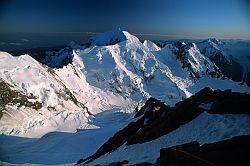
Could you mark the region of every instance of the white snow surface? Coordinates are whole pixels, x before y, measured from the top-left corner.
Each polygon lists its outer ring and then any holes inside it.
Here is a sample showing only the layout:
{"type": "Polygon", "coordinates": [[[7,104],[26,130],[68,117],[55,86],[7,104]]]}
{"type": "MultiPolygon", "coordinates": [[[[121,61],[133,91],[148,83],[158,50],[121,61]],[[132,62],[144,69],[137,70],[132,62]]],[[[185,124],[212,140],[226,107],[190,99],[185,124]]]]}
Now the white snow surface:
{"type": "Polygon", "coordinates": [[[108,32],[102,33],[90,38],[90,41],[89,41],[91,45],[102,46],[110,45],[114,44],[127,40],[126,36],[124,34],[120,29],[121,28],[114,28],[113,30],[108,32]]]}
{"type": "MultiPolygon", "coordinates": [[[[38,163],[57,164],[71,162],[75,161],[80,158],[88,156],[92,153],[119,129],[125,126],[131,119],[134,109],[137,105],[141,106],[148,98],[152,96],[163,101],[172,106],[177,102],[192,95],[207,86],[216,89],[230,89],[241,92],[250,92],[250,88],[246,86],[241,86],[237,83],[230,80],[223,80],[205,75],[203,71],[210,70],[214,70],[212,62],[201,54],[195,45],[188,52],[187,56],[193,64],[191,67],[201,74],[201,78],[196,79],[190,78],[190,71],[183,69],[180,61],[176,59],[175,50],[174,46],[170,44],[163,48],[160,48],[150,41],[140,42],[138,38],[125,31],[116,30],[99,35],[92,40],[92,45],[88,48],[81,47],[75,43],[71,43],[74,52],[69,52],[73,58],[73,63],[58,69],[51,69],[40,63],[28,55],[23,55],[15,57],[5,52],[0,52],[0,78],[14,87],[11,87],[25,94],[32,93],[43,106],[40,110],[36,110],[24,107],[18,108],[14,105],[6,105],[3,116],[0,120],[1,146],[0,152],[5,154],[1,156],[0,160],[4,161],[20,163],[38,163]],[[67,94],[70,92],[78,102],[72,101],[67,94]],[[8,145],[14,140],[18,141],[11,146],[8,145]],[[112,43],[117,40],[119,39],[120,43],[112,43]],[[49,107],[55,108],[49,111],[49,107]],[[87,146],[86,150],[81,147],[87,146]]],[[[64,52],[63,57],[68,56],[64,52]]]]}
{"type": "Polygon", "coordinates": [[[203,51],[205,56],[209,57],[215,54],[216,53],[222,53],[222,54],[230,65],[232,59],[236,61],[242,66],[246,73],[250,71],[249,65],[250,67],[250,43],[249,41],[239,40],[231,40],[221,41],[217,39],[211,38],[213,39],[208,39],[198,43],[197,44],[200,51],[203,51]]]}
{"type": "Polygon", "coordinates": [[[115,95],[109,92],[102,91],[101,89],[91,86],[87,83],[85,77],[79,68],[75,68],[74,65],[81,65],[77,63],[77,57],[75,57],[76,62],[61,69],[54,70],[54,73],[50,73],[47,68],[43,66],[28,55],[23,55],[18,57],[14,57],[6,53],[1,52],[0,64],[0,74],[2,79],[24,93],[31,93],[39,99],[37,100],[43,104],[43,108],[38,111],[22,107],[18,109],[12,106],[7,107],[4,115],[0,121],[0,129],[1,133],[15,135],[34,137],[40,137],[49,132],[54,131],[75,132],[77,128],[85,128],[87,125],[89,115],[86,109],[80,107],[70,100],[71,99],[66,100],[57,93],[60,92],[64,92],[65,87],[70,90],[77,100],[85,105],[92,114],[96,114],[105,110],[110,110],[115,108],[119,111],[128,112],[132,111],[136,105],[135,102],[122,96],[115,95]],[[54,107],[56,111],[50,111],[47,109],[49,106],[54,107]],[[77,71],[80,73],[76,75],[77,71]]]}
{"type": "Polygon", "coordinates": [[[40,138],[32,138],[12,136],[0,135],[0,160],[10,163],[19,164],[29,163],[38,164],[50,165],[72,163],[68,165],[73,165],[78,160],[83,157],[87,157],[93,153],[117,131],[127,125],[126,120],[131,119],[131,114],[121,112],[117,112],[114,110],[109,110],[96,115],[96,117],[89,118],[89,125],[96,126],[91,128],[87,127],[78,131],[73,133],[65,132],[51,132],[45,135],[40,138]]]}
{"type": "Polygon", "coordinates": [[[223,140],[229,139],[235,136],[242,135],[250,135],[250,125],[249,127],[250,119],[250,115],[225,115],[209,114],[205,112],[192,121],[182,126],[176,130],[170,133],[152,141],[140,144],[128,145],[123,145],[116,150],[110,153],[104,155],[90,163],[85,165],[93,166],[97,164],[108,165],[111,161],[114,162],[123,160],[127,160],[129,161],[128,165],[145,162],[155,163],[157,158],[160,156],[160,149],[182,144],[188,143],[192,141],[197,141],[201,144],[204,144],[216,142],[223,140]]]}

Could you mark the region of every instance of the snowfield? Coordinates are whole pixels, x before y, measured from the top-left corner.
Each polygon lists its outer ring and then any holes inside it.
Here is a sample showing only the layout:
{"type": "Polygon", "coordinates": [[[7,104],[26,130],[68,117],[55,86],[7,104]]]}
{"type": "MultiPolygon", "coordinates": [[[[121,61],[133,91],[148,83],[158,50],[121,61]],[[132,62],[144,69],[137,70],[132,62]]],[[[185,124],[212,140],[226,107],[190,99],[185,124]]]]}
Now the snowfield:
{"type": "Polygon", "coordinates": [[[250,135],[250,126],[248,125],[250,122],[250,116],[242,115],[223,115],[209,114],[205,112],[192,121],[182,126],[176,130],[170,133],[152,141],[140,144],[128,145],[123,145],[113,152],[106,154],[95,160],[89,164],[85,164],[90,166],[98,164],[108,165],[112,161],[118,161],[127,160],[129,161],[129,165],[144,162],[155,163],[157,158],[160,156],[160,149],[173,146],[191,142],[192,141],[196,141],[202,144],[217,142],[223,140],[224,140],[240,135],[250,135]]]}
{"type": "MultiPolygon", "coordinates": [[[[162,48],[147,40],[141,43],[138,38],[125,31],[115,29],[92,38],[88,48],[82,47],[75,43],[71,43],[72,51],[59,53],[54,58],[46,59],[56,66],[67,57],[72,57],[72,62],[58,69],[49,67],[35,60],[29,55],[22,55],[15,57],[5,52],[0,52],[0,81],[10,86],[11,90],[19,92],[27,96],[31,95],[35,98],[28,101],[37,101],[42,104],[42,108],[36,109],[23,106],[19,107],[20,103],[10,103],[1,108],[3,115],[0,119],[0,161],[18,164],[28,163],[37,164],[55,164],[72,163],[93,153],[111,136],[130,122],[136,107],[141,106],[148,98],[152,96],[172,106],[183,99],[191,96],[195,93],[207,86],[216,89],[229,89],[240,92],[250,92],[250,88],[228,79],[222,79],[218,72],[216,65],[201,53],[195,44],[183,44],[179,47],[169,44],[162,48]],[[210,73],[215,73],[215,77],[211,77],[210,73]]],[[[168,146],[184,143],[196,139],[201,143],[213,142],[241,134],[250,134],[250,129],[247,125],[250,121],[249,117],[237,117],[202,114],[199,118],[166,136],[160,138],[168,146]],[[233,123],[240,123],[245,126],[243,131],[237,128],[233,123]],[[215,135],[218,130],[225,132],[221,138],[215,135]],[[197,133],[188,132],[192,129],[197,127],[197,133]]],[[[134,163],[138,161],[154,161],[159,156],[158,152],[163,145],[159,144],[159,139],[142,145],[128,146],[123,146],[116,152],[102,157],[95,162],[107,163],[109,159],[116,160],[121,156],[134,163]],[[146,148],[152,148],[152,154],[146,154],[139,157],[133,154],[146,148]]]]}
{"type": "Polygon", "coordinates": [[[24,163],[45,164],[47,165],[54,164],[75,163],[79,158],[86,157],[90,155],[96,151],[102,144],[102,143],[107,141],[109,137],[122,128],[128,124],[125,121],[131,118],[132,115],[112,110],[95,115],[97,116],[89,119],[89,124],[96,127],[91,128],[87,125],[85,129],[80,129],[73,133],[67,132],[51,132],[42,136],[41,138],[32,138],[12,136],[0,135],[0,149],[1,155],[0,160],[11,163],[24,163]]]}

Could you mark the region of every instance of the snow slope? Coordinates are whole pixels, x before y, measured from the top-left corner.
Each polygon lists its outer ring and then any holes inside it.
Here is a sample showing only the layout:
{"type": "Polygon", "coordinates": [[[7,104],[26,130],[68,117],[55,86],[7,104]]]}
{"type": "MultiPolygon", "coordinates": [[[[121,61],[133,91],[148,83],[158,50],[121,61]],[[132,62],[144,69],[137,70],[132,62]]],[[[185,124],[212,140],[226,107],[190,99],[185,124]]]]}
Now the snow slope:
{"type": "Polygon", "coordinates": [[[239,60],[237,61],[243,63],[245,62],[241,61],[243,57],[243,59],[248,57],[250,52],[250,45],[249,41],[239,40],[228,40],[222,41],[215,38],[211,38],[197,43],[198,47],[203,54],[208,57],[213,56],[217,55],[215,54],[221,52],[226,59],[230,62],[230,59],[239,60]]]}
{"type": "Polygon", "coordinates": [[[250,88],[232,81],[213,77],[209,73],[218,73],[216,66],[207,58],[203,56],[196,45],[185,43],[180,46],[168,43],[164,48],[160,48],[150,41],[140,42],[138,38],[125,31],[114,29],[113,31],[98,35],[90,40],[90,45],[86,48],[80,46],[76,43],[71,43],[70,49],[63,49],[46,60],[52,66],[60,66],[68,56],[72,61],[57,69],[50,68],[38,62],[28,55],[22,55],[16,58],[5,52],[0,52],[0,77],[2,81],[10,85],[11,89],[16,90],[23,94],[32,94],[36,97],[35,101],[42,103],[42,108],[37,110],[27,107],[18,107],[18,103],[10,103],[3,107],[3,115],[0,120],[0,124],[1,142],[7,145],[0,148],[6,154],[0,160],[19,163],[29,162],[34,163],[38,154],[42,156],[38,163],[56,164],[70,162],[88,155],[95,150],[118,129],[124,127],[130,120],[130,116],[136,106],[140,106],[151,96],[161,100],[172,106],[179,101],[192,95],[206,86],[210,86],[215,89],[219,88],[223,89],[230,88],[234,91],[250,92],[250,88]],[[7,143],[22,137],[32,138],[28,142],[23,138],[10,148],[7,143]],[[88,146],[83,153],[82,149],[73,149],[79,145],[88,146]],[[64,141],[68,142],[65,147],[61,146],[64,141]],[[93,135],[101,137],[92,140],[93,135]],[[18,149],[23,150],[22,154],[18,153],[18,149]],[[48,132],[60,132],[51,135],[48,132]],[[58,154],[65,156],[59,159],[58,154]],[[76,132],[78,128],[84,131],[76,132]],[[34,148],[30,149],[31,143],[34,148]]]}
{"type": "Polygon", "coordinates": [[[237,81],[241,81],[244,83],[246,82],[249,87],[250,83],[250,71],[249,67],[250,63],[250,43],[249,41],[233,40],[229,40],[221,41],[217,39],[208,39],[197,43],[198,47],[204,55],[208,57],[217,64],[226,76],[232,79],[237,81]]]}
{"type": "Polygon", "coordinates": [[[28,55],[23,55],[19,57],[12,57],[11,55],[1,52],[1,58],[0,73],[3,80],[18,90],[25,94],[32,94],[37,97],[37,100],[42,103],[43,107],[37,111],[33,109],[24,107],[18,108],[14,105],[6,106],[3,116],[0,121],[1,127],[1,133],[16,135],[20,135],[32,137],[39,137],[51,131],[61,131],[74,132],[78,128],[85,128],[88,122],[88,118],[91,114],[95,114],[104,110],[109,110],[115,108],[125,111],[135,107],[134,102],[121,96],[116,96],[110,93],[105,92],[95,87],[90,86],[84,79],[84,75],[76,74],[77,72],[73,65],[68,65],[61,69],[55,70],[44,66],[36,61],[28,55]]]}
{"type": "Polygon", "coordinates": [[[112,135],[126,125],[128,124],[124,121],[131,118],[131,114],[121,113],[115,112],[115,110],[111,110],[106,112],[99,114],[95,117],[89,118],[89,123],[97,127],[93,128],[79,130],[75,133],[61,132],[53,132],[46,134],[40,138],[28,138],[4,135],[0,135],[0,160],[7,162],[18,164],[24,163],[43,164],[49,165],[52,164],[56,164],[73,163],[83,156],[87,156],[93,153],[112,135]]]}
{"type": "Polygon", "coordinates": [[[182,126],[176,130],[170,133],[152,141],[140,144],[128,145],[123,145],[113,152],[106,154],[86,165],[94,165],[98,164],[107,165],[112,162],[125,160],[129,160],[129,165],[134,164],[146,162],[155,163],[157,158],[160,156],[160,149],[173,146],[191,142],[192,141],[196,141],[202,144],[217,142],[223,140],[224,140],[240,135],[249,135],[250,133],[249,120],[250,122],[250,116],[240,115],[223,115],[209,114],[205,112],[192,121],[182,126]]]}
{"type": "Polygon", "coordinates": [[[123,112],[132,112],[136,106],[142,104],[151,96],[155,97],[163,101],[167,104],[172,105],[179,101],[190,96],[201,89],[206,86],[211,86],[216,89],[226,87],[231,88],[235,91],[249,92],[249,88],[245,86],[240,86],[236,83],[229,80],[223,80],[210,76],[210,72],[218,73],[216,66],[207,58],[202,55],[197,47],[194,43],[186,43],[168,44],[164,48],[160,48],[150,41],[140,42],[138,38],[125,31],[114,29],[113,31],[98,35],[92,41],[105,41],[108,43],[102,43],[92,45],[87,48],[81,47],[73,41],[70,45],[72,51],[65,49],[60,50],[57,54],[52,56],[51,65],[55,62],[55,67],[66,57],[72,57],[72,62],[58,69],[53,69],[41,64],[28,55],[22,55],[18,57],[14,57],[7,53],[1,52],[0,61],[0,75],[2,80],[11,85],[15,89],[25,94],[33,94],[43,106],[40,111],[35,111],[29,108],[22,107],[18,108],[12,105],[6,107],[5,113],[1,120],[1,133],[27,136],[34,136],[38,137],[50,131],[63,131],[74,132],[78,128],[85,128],[88,124],[88,117],[107,110],[117,109],[123,112]],[[114,38],[122,39],[122,35],[126,39],[114,44],[109,41],[114,38]],[[17,119],[20,123],[14,123],[17,119]],[[25,117],[25,121],[20,120],[25,117]]]}

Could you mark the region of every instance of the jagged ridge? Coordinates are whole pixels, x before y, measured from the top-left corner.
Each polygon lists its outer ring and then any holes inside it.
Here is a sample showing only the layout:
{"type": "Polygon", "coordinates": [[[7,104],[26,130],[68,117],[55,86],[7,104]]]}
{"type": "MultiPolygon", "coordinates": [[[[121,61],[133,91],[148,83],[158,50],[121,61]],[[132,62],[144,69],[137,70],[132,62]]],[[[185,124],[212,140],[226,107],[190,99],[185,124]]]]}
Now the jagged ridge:
{"type": "Polygon", "coordinates": [[[158,100],[152,98],[148,100],[135,116],[138,120],[132,122],[127,126],[123,129],[119,131],[98,149],[98,151],[88,158],[79,160],[78,164],[85,162],[85,163],[89,163],[108,153],[110,153],[116,150],[125,143],[129,146],[140,143],[141,144],[157,139],[162,136],[168,134],[173,131],[178,129],[179,127],[188,123],[199,116],[199,115],[205,111],[211,114],[244,114],[249,115],[250,113],[248,109],[249,106],[250,96],[249,94],[245,94],[233,92],[229,90],[225,91],[216,90],[214,91],[209,88],[205,88],[193,96],[185,100],[178,103],[173,107],[166,106],[158,100]]]}

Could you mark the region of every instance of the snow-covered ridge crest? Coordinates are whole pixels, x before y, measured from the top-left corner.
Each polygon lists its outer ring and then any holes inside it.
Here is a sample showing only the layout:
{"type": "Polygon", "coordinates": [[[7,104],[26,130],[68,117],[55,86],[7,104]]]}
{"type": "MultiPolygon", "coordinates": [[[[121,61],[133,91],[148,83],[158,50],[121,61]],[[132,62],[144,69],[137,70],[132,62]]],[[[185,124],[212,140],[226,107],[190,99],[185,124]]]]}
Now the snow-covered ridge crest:
{"type": "MultiPolygon", "coordinates": [[[[23,112],[19,110],[15,115],[15,109],[8,107],[4,109],[14,114],[13,118],[5,115],[8,120],[0,120],[1,133],[21,135],[29,135],[31,131],[40,130],[44,125],[32,125],[28,130],[22,130],[29,122],[39,124],[35,118],[40,122],[45,121],[47,126],[52,126],[53,131],[74,131],[78,128],[91,128],[98,127],[91,123],[89,118],[97,115],[103,112],[122,112],[131,113],[137,105],[144,103],[148,98],[152,96],[164,102],[169,105],[173,105],[179,101],[190,96],[201,89],[206,86],[210,86],[221,89],[229,87],[236,91],[249,92],[249,88],[237,85],[235,82],[228,80],[223,80],[211,77],[206,71],[215,71],[215,66],[208,58],[203,56],[195,45],[186,45],[180,48],[173,44],[160,48],[150,41],[141,42],[137,37],[128,32],[117,29],[117,36],[115,32],[99,35],[92,41],[105,41],[103,46],[94,45],[87,47],[82,47],[76,43],[71,43],[70,46],[58,52],[54,58],[61,60],[60,56],[62,52],[62,57],[72,57],[71,62],[58,69],[48,67],[40,63],[28,55],[24,55],[17,57],[13,57],[5,52],[0,52],[0,77],[7,83],[13,86],[14,89],[28,94],[32,93],[42,105],[42,111],[37,114],[28,111],[28,115],[32,117],[22,124],[17,126],[14,122],[16,117],[23,117],[23,112]],[[110,44],[111,39],[117,38],[122,34],[122,40],[118,43],[110,44]],[[69,121],[69,117],[75,119],[69,126],[63,123],[69,121]],[[199,77],[189,77],[193,71],[197,72],[199,77]],[[183,62],[188,63],[191,70],[184,66],[183,62]],[[178,50],[183,51],[180,58],[178,58],[178,50]],[[15,132],[9,133],[14,129],[15,132]],[[42,117],[39,113],[43,113],[42,117]]],[[[39,134],[44,134],[49,131],[44,131],[39,134]]],[[[25,110],[29,108],[21,108],[25,110]]]]}
{"type": "Polygon", "coordinates": [[[211,39],[204,40],[198,43],[197,44],[200,50],[204,55],[208,57],[213,56],[217,53],[221,52],[220,47],[223,43],[219,40],[215,38],[209,38],[211,39]]]}
{"type": "Polygon", "coordinates": [[[176,44],[175,42],[175,46],[177,49],[176,53],[177,55],[177,59],[180,60],[183,65],[183,67],[188,69],[191,73],[190,73],[193,78],[201,77],[207,74],[218,77],[221,77],[222,75],[217,66],[211,62],[208,58],[201,54],[201,53],[196,44],[194,43],[177,42],[176,44]]]}
{"type": "Polygon", "coordinates": [[[89,41],[90,45],[92,46],[94,45],[99,46],[103,46],[116,44],[123,41],[127,40],[126,36],[124,34],[120,29],[121,28],[114,28],[113,30],[108,32],[102,33],[90,38],[89,41]]]}
{"type": "Polygon", "coordinates": [[[250,76],[249,67],[250,61],[249,57],[250,47],[249,41],[233,40],[227,40],[221,41],[217,39],[208,39],[197,43],[198,48],[199,48],[201,53],[207,57],[218,66],[225,76],[235,81],[241,81],[243,85],[245,82],[249,87],[250,83],[250,76]]]}
{"type": "MultiPolygon", "coordinates": [[[[11,160],[24,163],[33,161],[37,162],[37,155],[42,160],[52,164],[52,160],[57,163],[58,155],[63,156],[63,163],[75,161],[81,157],[85,157],[96,150],[107,139],[130,122],[136,107],[140,107],[150,96],[154,97],[168,105],[174,105],[178,102],[192,95],[207,86],[216,89],[233,89],[233,91],[250,92],[250,88],[245,86],[241,86],[231,80],[212,77],[206,71],[213,71],[215,66],[208,58],[203,55],[195,45],[185,44],[181,58],[177,58],[177,52],[181,50],[172,43],[168,44],[165,48],[160,48],[150,41],[144,41],[142,44],[137,37],[125,31],[120,31],[127,39],[110,45],[110,38],[104,41],[105,45],[97,46],[98,45],[82,46],[73,42],[68,46],[60,51],[54,53],[52,58],[56,65],[60,63],[55,59],[64,60],[59,56],[71,58],[71,62],[57,68],[52,68],[40,63],[28,55],[22,55],[18,57],[14,57],[7,53],[0,52],[0,78],[5,82],[11,85],[11,88],[27,96],[32,93],[35,98],[30,101],[42,103],[42,108],[35,109],[31,107],[17,107],[21,105],[15,102],[2,106],[0,102],[0,111],[3,111],[3,115],[0,119],[0,134],[7,135],[13,135],[25,137],[42,137],[40,141],[31,142],[32,145],[22,141],[12,146],[15,153],[11,160]],[[200,77],[190,77],[191,71],[197,71],[200,77]],[[183,67],[184,62],[190,64],[194,64],[190,69],[183,67]],[[71,132],[75,134],[63,133],[59,134],[49,133],[54,131],[65,132],[71,132]],[[28,161],[18,156],[14,157],[17,153],[27,157],[28,161]],[[82,144],[86,149],[76,148],[82,144]],[[25,151],[29,153],[19,153],[20,149],[25,151]],[[36,157],[30,157],[31,152],[36,157]],[[68,152],[68,148],[74,150],[68,152]],[[40,153],[35,153],[39,149],[40,153]],[[30,150],[31,145],[33,150],[30,150]],[[80,142],[74,140],[81,140],[80,142]]],[[[7,142],[15,142],[12,139],[7,142]]],[[[6,160],[10,161],[7,155],[6,160]]],[[[4,141],[3,145],[8,145],[4,141]]]]}
{"type": "Polygon", "coordinates": [[[53,69],[41,64],[28,55],[22,55],[18,57],[14,57],[9,54],[4,52],[0,52],[0,76],[2,80],[11,86],[15,90],[19,91],[23,94],[32,94],[36,99],[34,100],[42,103],[42,107],[37,111],[31,108],[25,107],[16,108],[15,106],[19,103],[9,103],[14,106],[9,107],[1,104],[1,114],[2,112],[2,107],[4,112],[0,122],[0,132],[2,133],[16,135],[22,135],[38,137],[51,131],[62,131],[73,132],[78,128],[85,128],[85,124],[91,128],[92,125],[87,125],[88,120],[86,119],[92,114],[96,114],[104,110],[111,110],[115,108],[117,111],[121,110],[128,111],[135,107],[134,102],[129,99],[125,99],[121,96],[116,96],[110,93],[89,85],[86,81],[85,77],[81,70],[81,59],[74,53],[74,64],[69,64],[60,69],[53,69]],[[19,118],[21,123],[15,123],[19,118]],[[27,127],[31,122],[31,126],[27,127]]]}
{"type": "Polygon", "coordinates": [[[134,43],[140,42],[138,38],[135,36],[130,34],[130,33],[126,31],[122,31],[121,29],[117,27],[118,28],[114,28],[110,31],[102,33],[90,38],[89,41],[89,46],[104,46],[113,45],[118,43],[123,42],[127,40],[134,43]]]}

